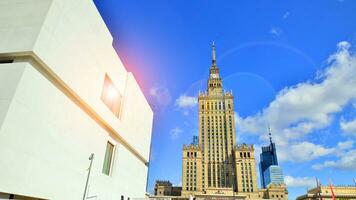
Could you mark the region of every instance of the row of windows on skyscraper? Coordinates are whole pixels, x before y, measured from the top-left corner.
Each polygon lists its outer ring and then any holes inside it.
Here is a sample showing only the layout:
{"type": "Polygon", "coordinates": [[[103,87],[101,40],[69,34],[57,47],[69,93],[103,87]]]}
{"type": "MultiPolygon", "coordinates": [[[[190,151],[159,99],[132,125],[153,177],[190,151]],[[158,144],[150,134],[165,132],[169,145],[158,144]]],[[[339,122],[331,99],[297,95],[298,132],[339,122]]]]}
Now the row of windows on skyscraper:
{"type": "Polygon", "coordinates": [[[197,156],[197,152],[187,152],[187,157],[192,158],[196,158],[197,156]]]}
{"type": "MultiPolygon", "coordinates": [[[[203,104],[202,103],[201,107],[203,111],[205,108],[208,110],[213,110],[215,107],[215,110],[225,110],[225,102],[223,101],[219,101],[221,102],[215,102],[215,104],[211,103],[213,104],[209,104],[209,101],[206,105],[206,106],[203,104]]],[[[231,105],[230,103],[226,104],[228,105],[228,109],[231,109],[231,105]]]]}
{"type": "Polygon", "coordinates": [[[197,183],[197,166],[195,160],[196,157],[197,159],[197,152],[187,152],[187,157],[191,159],[194,159],[194,161],[189,161],[187,162],[186,171],[186,181],[187,179],[186,186],[186,190],[191,191],[196,191],[197,183]]]}

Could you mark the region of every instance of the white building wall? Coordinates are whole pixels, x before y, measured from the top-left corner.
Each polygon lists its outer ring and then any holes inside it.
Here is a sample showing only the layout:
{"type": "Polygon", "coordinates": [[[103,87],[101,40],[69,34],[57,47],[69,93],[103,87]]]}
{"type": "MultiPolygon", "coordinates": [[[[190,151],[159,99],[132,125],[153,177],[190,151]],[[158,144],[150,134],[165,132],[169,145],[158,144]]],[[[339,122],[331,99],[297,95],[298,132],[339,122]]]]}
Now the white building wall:
{"type": "Polygon", "coordinates": [[[0,5],[0,53],[31,51],[36,41],[37,37],[51,5],[52,1],[50,0],[0,0],[0,5]]]}
{"type": "Polygon", "coordinates": [[[153,115],[152,111],[132,74],[127,72],[112,46],[112,37],[91,0],[1,0],[0,5],[0,58],[12,56],[21,61],[8,64],[0,64],[0,193],[11,193],[49,199],[82,199],[89,162],[88,158],[91,153],[95,153],[90,183],[89,196],[97,196],[97,199],[120,199],[121,195],[132,198],[144,197],[147,173],[147,167],[144,162],[149,160],[149,152],[153,115]],[[120,120],[113,114],[100,99],[105,75],[107,74],[124,97],[123,107],[120,120]],[[72,90],[76,94],[106,123],[113,129],[116,135],[112,135],[99,124],[60,88],[56,87],[52,79],[53,74],[72,90]],[[107,140],[116,143],[113,167],[110,176],[103,174],[102,170],[107,140]],[[34,55],[40,62],[41,66],[32,61],[21,60],[20,55],[34,55]],[[41,71],[44,66],[51,70],[52,75],[41,71]],[[121,137],[123,141],[117,139],[121,137]]]}

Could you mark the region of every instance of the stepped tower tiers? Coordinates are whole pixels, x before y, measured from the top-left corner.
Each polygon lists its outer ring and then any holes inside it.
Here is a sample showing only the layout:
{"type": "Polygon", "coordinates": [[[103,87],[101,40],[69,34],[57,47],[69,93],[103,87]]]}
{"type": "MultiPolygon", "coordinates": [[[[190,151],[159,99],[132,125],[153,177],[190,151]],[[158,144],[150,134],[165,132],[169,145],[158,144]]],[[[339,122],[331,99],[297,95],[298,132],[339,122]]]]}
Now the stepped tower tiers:
{"type": "Polygon", "coordinates": [[[216,62],[215,46],[213,42],[212,49],[212,64],[210,68],[209,78],[207,82],[207,92],[200,92],[198,97],[199,113],[199,142],[202,153],[202,191],[209,193],[209,190],[216,190],[220,188],[233,188],[234,184],[235,176],[233,172],[235,169],[233,156],[233,150],[236,143],[236,136],[233,106],[233,97],[232,92],[223,92],[222,80],[219,73],[219,69],[216,62]]]}
{"type": "Polygon", "coordinates": [[[265,189],[258,189],[256,175],[256,162],[254,154],[254,146],[245,144],[236,145],[236,134],[234,114],[234,105],[232,92],[224,92],[216,60],[215,46],[213,42],[212,49],[212,61],[207,82],[207,91],[199,93],[198,100],[198,113],[199,133],[198,138],[194,137],[191,144],[183,146],[182,164],[182,197],[187,198],[193,197],[198,200],[215,199],[246,199],[244,200],[278,198],[283,200],[288,199],[288,194],[285,186],[282,181],[276,179],[282,173],[276,173],[277,158],[275,152],[275,145],[270,138],[270,146],[263,148],[263,161],[268,162],[262,166],[273,165],[266,171],[265,175],[272,174],[266,182],[272,182],[265,189]]]}

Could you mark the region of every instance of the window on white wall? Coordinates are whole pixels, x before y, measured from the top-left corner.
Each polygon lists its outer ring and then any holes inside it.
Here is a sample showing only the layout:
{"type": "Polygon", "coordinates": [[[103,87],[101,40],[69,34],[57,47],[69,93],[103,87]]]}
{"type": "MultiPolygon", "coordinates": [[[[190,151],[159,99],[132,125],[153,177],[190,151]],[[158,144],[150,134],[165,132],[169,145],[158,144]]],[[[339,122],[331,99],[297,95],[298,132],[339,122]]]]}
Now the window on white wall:
{"type": "Polygon", "coordinates": [[[105,78],[101,96],[101,99],[104,103],[112,112],[115,116],[119,118],[121,109],[122,101],[123,98],[121,94],[117,88],[115,86],[112,81],[108,76],[109,75],[105,75],[105,78]]]}
{"type": "Polygon", "coordinates": [[[104,159],[103,169],[102,172],[107,175],[111,174],[110,173],[112,162],[114,147],[113,143],[107,142],[106,151],[104,159]]]}

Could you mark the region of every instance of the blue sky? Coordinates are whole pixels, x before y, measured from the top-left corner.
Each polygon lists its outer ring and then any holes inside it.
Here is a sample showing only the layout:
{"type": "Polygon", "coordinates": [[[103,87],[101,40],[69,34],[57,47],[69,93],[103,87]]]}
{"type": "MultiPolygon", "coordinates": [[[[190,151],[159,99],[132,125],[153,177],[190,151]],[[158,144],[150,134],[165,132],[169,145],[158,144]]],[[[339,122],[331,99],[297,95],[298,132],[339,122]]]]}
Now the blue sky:
{"type": "Polygon", "coordinates": [[[152,146],[152,156],[149,177],[149,190],[152,191],[155,179],[167,179],[176,184],[181,184],[181,163],[182,145],[191,142],[192,136],[198,134],[196,97],[199,90],[205,90],[208,72],[211,62],[211,42],[215,40],[217,51],[217,60],[225,90],[233,90],[235,98],[235,106],[238,143],[248,143],[255,144],[256,154],[260,153],[260,147],[267,142],[267,124],[270,124],[274,138],[277,144],[277,151],[280,163],[283,168],[291,199],[305,192],[307,187],[313,187],[315,175],[326,185],[330,178],[334,184],[353,184],[356,173],[356,57],[354,53],[356,40],[356,1],[348,0],[302,0],[296,1],[274,0],[214,1],[169,1],[161,0],[143,1],[95,0],[96,4],[114,38],[114,47],[128,70],[133,72],[155,112],[152,146]]]}

